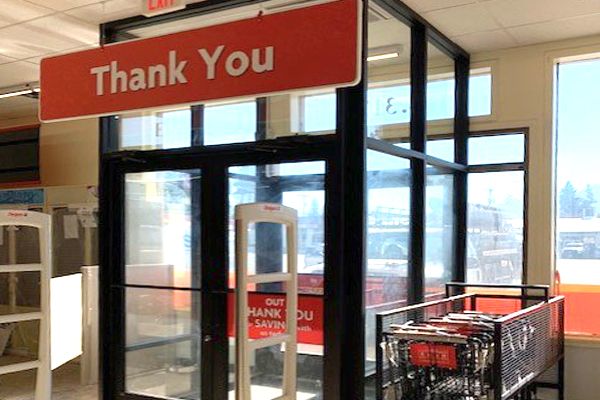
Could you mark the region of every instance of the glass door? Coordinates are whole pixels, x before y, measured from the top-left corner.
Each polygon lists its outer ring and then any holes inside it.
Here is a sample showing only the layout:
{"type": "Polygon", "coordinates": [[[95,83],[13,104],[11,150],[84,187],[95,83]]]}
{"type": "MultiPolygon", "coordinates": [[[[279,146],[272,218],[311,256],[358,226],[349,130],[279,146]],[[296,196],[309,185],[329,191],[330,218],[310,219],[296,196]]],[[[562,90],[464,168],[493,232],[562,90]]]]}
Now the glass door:
{"type": "MultiPolygon", "coordinates": [[[[292,162],[262,165],[233,166],[228,169],[229,205],[229,298],[230,322],[229,331],[232,338],[240,333],[233,315],[240,288],[235,286],[239,280],[239,261],[234,256],[245,251],[248,274],[258,276],[287,274],[290,254],[294,254],[298,273],[295,278],[297,311],[293,376],[288,376],[290,349],[276,340],[278,336],[288,332],[286,322],[290,292],[286,283],[279,281],[261,282],[247,285],[247,316],[245,338],[250,342],[259,343],[266,338],[273,338],[273,344],[268,346],[250,346],[250,377],[244,376],[247,386],[243,394],[238,393],[240,386],[235,384],[238,376],[230,373],[229,384],[229,398],[241,400],[268,400],[282,398],[313,400],[323,399],[324,321],[324,303],[323,299],[325,279],[324,241],[325,235],[325,187],[326,163],[322,161],[292,162]],[[294,211],[297,217],[296,249],[289,248],[289,236],[283,224],[270,222],[250,223],[247,227],[247,242],[243,249],[237,249],[236,213],[244,206],[253,203],[269,204],[274,211],[280,206],[294,211]],[[286,390],[290,387],[289,379],[293,379],[296,390],[294,396],[287,396],[286,390]]],[[[241,341],[230,340],[229,370],[234,371],[238,368],[236,354],[245,352],[235,348],[241,341]]]]}
{"type": "Polygon", "coordinates": [[[105,323],[103,334],[105,350],[104,385],[105,399],[144,400],[158,399],[189,400],[277,400],[292,390],[287,399],[323,399],[325,342],[324,327],[326,191],[326,161],[264,163],[264,153],[247,151],[239,159],[232,157],[190,157],[183,160],[130,158],[118,159],[113,170],[107,173],[114,198],[108,208],[109,227],[104,232],[106,258],[102,263],[109,266],[101,283],[110,282],[109,295],[103,314],[105,323]],[[282,206],[296,215],[294,249],[290,249],[289,232],[282,224],[260,221],[250,223],[246,230],[245,253],[247,276],[286,275],[291,264],[297,265],[293,277],[249,283],[245,288],[247,318],[244,332],[250,352],[245,360],[243,382],[239,377],[240,331],[235,317],[240,291],[236,284],[239,277],[239,262],[236,258],[236,207],[256,203],[282,206]],[[292,335],[293,341],[276,341],[275,336],[292,335]],[[297,288],[291,292],[284,282],[289,278],[297,288]],[[255,157],[260,162],[245,164],[255,157]],[[290,309],[296,319],[290,323],[290,309]]]}
{"type": "Polygon", "coordinates": [[[129,394],[157,398],[201,400],[202,338],[201,326],[203,284],[201,277],[201,268],[197,245],[194,241],[194,227],[201,219],[198,206],[201,175],[201,171],[197,169],[125,174],[124,208],[125,222],[124,313],[124,391],[129,394]]]}

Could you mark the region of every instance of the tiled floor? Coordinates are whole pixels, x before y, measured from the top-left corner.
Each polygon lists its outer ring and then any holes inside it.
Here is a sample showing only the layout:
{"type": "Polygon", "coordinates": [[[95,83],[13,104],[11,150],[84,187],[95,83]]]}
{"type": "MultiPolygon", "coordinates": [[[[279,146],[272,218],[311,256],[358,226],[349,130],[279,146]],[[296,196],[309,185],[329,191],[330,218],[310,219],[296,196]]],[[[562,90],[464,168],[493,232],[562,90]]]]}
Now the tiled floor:
{"type": "MultiPolygon", "coordinates": [[[[81,386],[79,383],[80,369],[78,364],[72,363],[64,366],[53,372],[53,387],[52,400],[98,400],[97,386],[81,386]]],[[[9,375],[0,376],[0,400],[33,400],[35,383],[35,371],[28,371],[9,375]]]]}

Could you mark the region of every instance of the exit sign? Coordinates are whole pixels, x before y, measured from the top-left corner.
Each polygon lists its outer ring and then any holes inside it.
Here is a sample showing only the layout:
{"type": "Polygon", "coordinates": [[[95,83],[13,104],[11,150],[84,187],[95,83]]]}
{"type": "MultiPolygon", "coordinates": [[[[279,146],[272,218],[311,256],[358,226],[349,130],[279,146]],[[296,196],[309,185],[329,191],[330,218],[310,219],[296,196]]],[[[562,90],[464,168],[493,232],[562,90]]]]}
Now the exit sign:
{"type": "Polygon", "coordinates": [[[185,0],[142,0],[142,14],[147,17],[150,17],[165,13],[167,13],[185,8],[185,0]]]}

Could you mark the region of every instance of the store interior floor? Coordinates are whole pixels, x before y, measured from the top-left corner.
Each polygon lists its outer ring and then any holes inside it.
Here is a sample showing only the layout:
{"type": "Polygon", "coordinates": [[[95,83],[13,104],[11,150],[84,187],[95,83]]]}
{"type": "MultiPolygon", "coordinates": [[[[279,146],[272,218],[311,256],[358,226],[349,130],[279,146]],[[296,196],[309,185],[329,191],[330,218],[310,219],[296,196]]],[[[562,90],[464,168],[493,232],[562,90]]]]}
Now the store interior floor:
{"type": "MultiPolygon", "coordinates": [[[[96,385],[80,386],[80,366],[76,363],[69,363],[53,371],[53,381],[52,400],[98,400],[98,389],[96,385]]],[[[0,399],[5,400],[34,400],[35,375],[35,371],[27,371],[6,375],[0,376],[0,399]]]]}
{"type": "MultiPolygon", "coordinates": [[[[64,365],[53,372],[53,381],[52,400],[98,400],[98,389],[97,385],[80,386],[80,366],[75,362],[64,365]]],[[[18,373],[0,376],[0,400],[34,400],[35,371],[27,371],[18,373]]],[[[259,386],[260,387],[253,387],[254,394],[259,396],[254,398],[271,398],[274,396],[263,397],[263,395],[272,395],[271,388],[259,386]]],[[[550,400],[556,398],[553,391],[543,389],[538,392],[538,400],[550,400]]],[[[298,398],[303,400],[315,397],[301,392],[298,398]]]]}

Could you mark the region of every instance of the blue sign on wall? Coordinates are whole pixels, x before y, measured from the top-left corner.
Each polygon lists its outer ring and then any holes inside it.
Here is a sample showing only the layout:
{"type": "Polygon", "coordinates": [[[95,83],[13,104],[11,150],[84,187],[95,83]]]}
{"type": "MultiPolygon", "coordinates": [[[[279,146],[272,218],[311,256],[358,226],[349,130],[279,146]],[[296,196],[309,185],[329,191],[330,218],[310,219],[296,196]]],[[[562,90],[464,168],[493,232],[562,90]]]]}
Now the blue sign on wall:
{"type": "Polygon", "coordinates": [[[44,189],[25,189],[23,190],[0,190],[0,204],[13,204],[36,205],[44,205],[44,189]]]}

